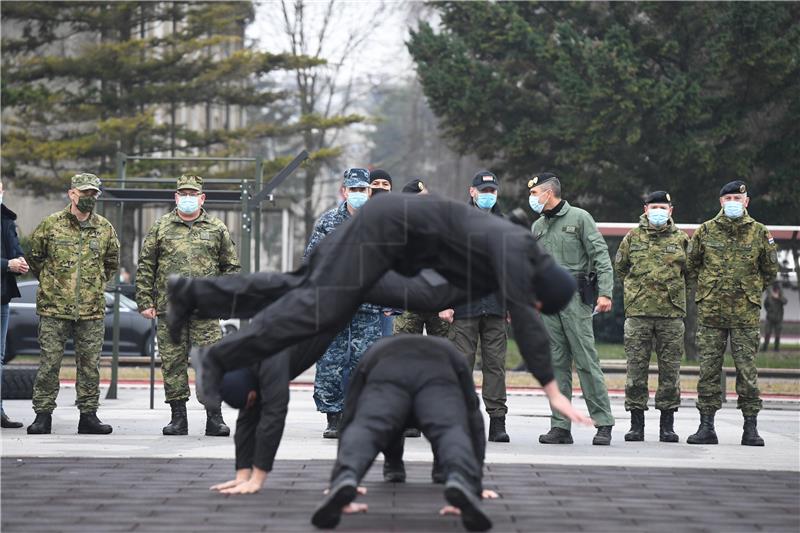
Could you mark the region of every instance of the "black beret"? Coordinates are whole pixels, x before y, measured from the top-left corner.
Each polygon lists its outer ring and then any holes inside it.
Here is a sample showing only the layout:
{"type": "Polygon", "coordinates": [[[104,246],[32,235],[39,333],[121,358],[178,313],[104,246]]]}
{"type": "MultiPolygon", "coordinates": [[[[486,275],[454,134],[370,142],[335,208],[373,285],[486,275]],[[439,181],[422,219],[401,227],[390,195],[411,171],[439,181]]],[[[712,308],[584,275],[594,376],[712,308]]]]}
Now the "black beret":
{"type": "Polygon", "coordinates": [[[499,190],[499,184],[496,175],[491,172],[487,171],[479,171],[473,178],[472,182],[472,186],[480,190],[483,188],[492,187],[499,190]]]}
{"type": "Polygon", "coordinates": [[[556,174],[549,172],[543,172],[534,176],[528,181],[527,185],[529,189],[531,189],[537,186],[557,178],[556,174]]]}
{"type": "Polygon", "coordinates": [[[402,193],[412,193],[416,194],[421,192],[425,189],[425,185],[421,179],[417,178],[412,180],[405,185],[402,189],[402,193]]]}
{"type": "Polygon", "coordinates": [[[746,185],[743,181],[739,180],[735,180],[728,183],[721,188],[719,195],[721,197],[728,194],[745,194],[747,191],[746,185]]]}
{"type": "Polygon", "coordinates": [[[376,179],[383,179],[388,181],[392,185],[392,179],[388,172],[384,170],[380,169],[376,169],[371,171],[369,177],[370,183],[376,179]]]}
{"type": "Polygon", "coordinates": [[[222,400],[232,407],[239,409],[245,408],[247,401],[247,397],[250,391],[258,391],[258,380],[255,374],[248,368],[240,368],[225,373],[220,386],[220,393],[222,400]]]}
{"type": "Polygon", "coordinates": [[[644,204],[651,204],[655,203],[660,204],[671,204],[671,196],[665,191],[655,191],[650,193],[646,196],[644,200],[644,204]]]}

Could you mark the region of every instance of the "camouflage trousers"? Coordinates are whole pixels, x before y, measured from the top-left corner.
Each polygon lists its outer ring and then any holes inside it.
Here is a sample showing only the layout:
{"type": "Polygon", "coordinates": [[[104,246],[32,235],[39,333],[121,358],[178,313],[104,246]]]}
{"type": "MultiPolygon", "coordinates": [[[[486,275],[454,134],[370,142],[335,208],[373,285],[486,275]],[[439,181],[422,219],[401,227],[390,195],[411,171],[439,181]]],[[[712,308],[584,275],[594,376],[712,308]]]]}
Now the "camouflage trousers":
{"type": "Polygon", "coordinates": [[[423,334],[423,327],[428,335],[443,337],[447,337],[450,329],[450,324],[438,317],[438,313],[415,313],[406,311],[395,320],[394,333],[423,334]]]}
{"type": "Polygon", "coordinates": [[[349,378],[366,350],[375,342],[381,338],[381,313],[357,311],[353,317],[349,325],[336,336],[322,357],[317,361],[313,396],[318,411],[324,413],[338,413],[343,411],[345,394],[349,378]]]}
{"type": "Polygon", "coordinates": [[[649,396],[648,381],[651,352],[654,345],[658,366],[658,386],[655,399],[655,407],[659,410],[677,410],[680,406],[680,365],[684,352],[684,318],[630,317],[625,320],[624,329],[624,346],[627,362],[627,377],[625,389],[625,410],[647,410],[649,396]]]}
{"type": "Polygon", "coordinates": [[[38,337],[41,350],[40,355],[40,365],[35,379],[33,393],[33,408],[36,413],[50,413],[56,408],[56,400],[59,390],[59,374],[66,344],[70,337],[74,342],[77,372],[76,379],[77,406],[81,413],[91,413],[97,411],[99,404],[99,363],[105,330],[103,319],[91,320],[70,320],[41,316],[39,323],[38,337]]]}
{"type": "Polygon", "coordinates": [[[759,343],[759,327],[749,327],[725,329],[700,325],[698,328],[697,339],[700,362],[700,374],[697,387],[698,397],[696,405],[701,414],[713,414],[721,408],[721,375],[724,355],[729,338],[730,340],[732,356],[736,369],[736,389],[738,396],[738,407],[745,416],[754,416],[761,410],[762,404],[757,383],[757,373],[755,358],[759,343]]]}
{"type": "Polygon", "coordinates": [[[505,375],[505,369],[507,342],[506,320],[503,316],[486,316],[455,319],[450,328],[450,338],[459,350],[466,356],[469,368],[474,369],[477,349],[480,342],[481,356],[481,370],[483,378],[481,392],[487,414],[491,417],[504,417],[507,413],[507,399],[505,375]]]}
{"type": "Polygon", "coordinates": [[[164,386],[166,403],[179,400],[188,400],[190,393],[188,378],[188,372],[189,352],[192,346],[206,346],[221,340],[222,336],[218,319],[192,320],[182,334],[180,343],[173,343],[168,333],[166,320],[160,319],[157,326],[157,336],[164,386]]]}

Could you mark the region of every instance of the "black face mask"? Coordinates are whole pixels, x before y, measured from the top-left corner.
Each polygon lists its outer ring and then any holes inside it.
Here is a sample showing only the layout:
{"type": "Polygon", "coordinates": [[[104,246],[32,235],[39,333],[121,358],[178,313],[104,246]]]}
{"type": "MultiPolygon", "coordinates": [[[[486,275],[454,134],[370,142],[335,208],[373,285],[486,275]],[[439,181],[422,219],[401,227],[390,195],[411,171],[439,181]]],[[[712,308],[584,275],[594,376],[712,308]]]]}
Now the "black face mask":
{"type": "Polygon", "coordinates": [[[386,190],[387,189],[373,187],[372,189],[371,187],[371,192],[372,196],[374,196],[378,194],[390,192],[386,190]]]}
{"type": "Polygon", "coordinates": [[[77,209],[83,213],[88,213],[92,211],[95,207],[96,203],[96,198],[92,196],[81,196],[78,200],[76,205],[77,209]]]}

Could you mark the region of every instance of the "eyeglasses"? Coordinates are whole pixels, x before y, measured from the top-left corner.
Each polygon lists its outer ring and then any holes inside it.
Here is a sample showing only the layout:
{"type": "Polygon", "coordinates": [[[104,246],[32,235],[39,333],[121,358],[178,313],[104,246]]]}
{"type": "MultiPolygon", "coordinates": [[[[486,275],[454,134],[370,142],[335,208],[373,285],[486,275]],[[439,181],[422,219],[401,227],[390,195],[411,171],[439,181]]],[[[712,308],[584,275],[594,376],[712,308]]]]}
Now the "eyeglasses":
{"type": "Polygon", "coordinates": [[[180,197],[196,197],[201,195],[204,193],[197,191],[177,191],[176,194],[180,197]]]}

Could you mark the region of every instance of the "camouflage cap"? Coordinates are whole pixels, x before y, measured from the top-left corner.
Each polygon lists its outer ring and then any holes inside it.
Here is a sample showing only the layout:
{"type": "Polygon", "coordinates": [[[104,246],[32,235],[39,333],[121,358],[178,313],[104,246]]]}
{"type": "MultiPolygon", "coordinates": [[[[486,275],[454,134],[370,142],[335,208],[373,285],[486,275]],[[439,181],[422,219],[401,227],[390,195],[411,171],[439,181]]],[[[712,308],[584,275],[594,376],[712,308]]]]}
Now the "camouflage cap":
{"type": "Polygon", "coordinates": [[[192,189],[203,192],[202,191],[203,178],[199,176],[193,175],[187,175],[185,174],[178,178],[176,190],[187,189],[192,189]]]}
{"type": "Polygon", "coordinates": [[[352,188],[369,187],[370,179],[370,172],[363,168],[351,168],[344,172],[343,186],[347,188],[352,188]]]}
{"type": "Polygon", "coordinates": [[[71,188],[81,190],[85,190],[92,189],[100,191],[101,181],[96,175],[89,173],[81,173],[71,177],[71,188]]]}

